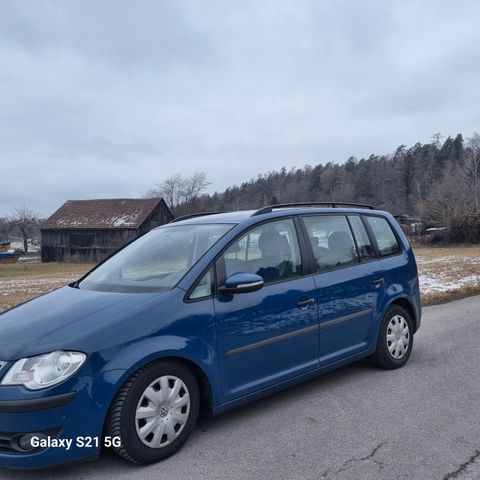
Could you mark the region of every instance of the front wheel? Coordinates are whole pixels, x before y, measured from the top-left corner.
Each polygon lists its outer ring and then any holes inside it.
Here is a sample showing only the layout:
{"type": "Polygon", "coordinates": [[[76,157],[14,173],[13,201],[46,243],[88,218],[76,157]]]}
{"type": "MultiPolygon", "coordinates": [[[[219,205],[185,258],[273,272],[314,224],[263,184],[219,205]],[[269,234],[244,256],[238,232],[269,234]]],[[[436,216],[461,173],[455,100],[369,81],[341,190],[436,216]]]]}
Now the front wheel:
{"type": "Polygon", "coordinates": [[[380,327],[375,354],[370,357],[371,362],[377,366],[386,369],[394,369],[402,367],[408,360],[411,354],[413,345],[413,335],[412,320],[410,315],[403,307],[396,305],[392,305],[385,314],[380,327]]]}
{"type": "Polygon", "coordinates": [[[106,434],[112,438],[120,437],[121,446],[113,446],[114,451],[123,458],[136,464],[149,464],[157,462],[171,455],[180,449],[192,432],[198,418],[199,406],[199,390],[195,377],[187,367],[177,361],[165,360],[145,366],[130,377],[117,394],[110,409],[106,426],[106,434]]]}

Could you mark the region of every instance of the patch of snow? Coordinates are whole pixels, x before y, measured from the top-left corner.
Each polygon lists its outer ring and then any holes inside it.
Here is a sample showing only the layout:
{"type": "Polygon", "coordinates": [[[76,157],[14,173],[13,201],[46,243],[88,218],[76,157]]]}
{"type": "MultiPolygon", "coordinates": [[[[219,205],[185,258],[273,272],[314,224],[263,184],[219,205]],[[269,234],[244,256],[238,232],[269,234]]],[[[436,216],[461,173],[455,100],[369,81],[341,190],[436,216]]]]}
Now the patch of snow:
{"type": "Polygon", "coordinates": [[[134,225],[136,220],[138,216],[138,213],[132,213],[130,214],[125,214],[116,218],[114,217],[110,219],[109,219],[108,223],[112,225],[114,227],[120,227],[125,226],[134,225]]]}
{"type": "Polygon", "coordinates": [[[41,294],[45,292],[65,285],[79,278],[78,274],[77,276],[69,276],[57,277],[45,279],[41,278],[21,279],[10,280],[6,279],[0,279],[0,296],[4,297],[16,293],[36,295],[41,294]]]}
{"type": "Polygon", "coordinates": [[[474,286],[480,284],[480,275],[470,275],[452,280],[447,279],[443,274],[424,273],[419,273],[419,280],[421,292],[425,294],[436,292],[444,292],[457,290],[467,286],[474,286]]]}
{"type": "Polygon", "coordinates": [[[40,263],[41,261],[41,257],[39,256],[21,256],[19,260],[19,262],[24,263],[40,263]]]}
{"type": "MultiPolygon", "coordinates": [[[[24,246],[23,241],[12,241],[11,246],[14,249],[22,250],[23,252],[24,246]]],[[[28,244],[28,251],[31,252],[35,252],[35,253],[40,251],[40,246],[36,244],[34,244],[29,241],[28,244]]]]}
{"type": "Polygon", "coordinates": [[[475,265],[480,265],[480,257],[470,257],[455,255],[448,255],[446,256],[428,260],[424,259],[420,256],[416,257],[417,264],[420,266],[443,264],[462,263],[462,265],[468,264],[475,265]]]}
{"type": "Polygon", "coordinates": [[[101,218],[85,216],[86,217],[78,217],[77,219],[67,218],[61,218],[56,221],[57,226],[62,227],[76,228],[77,227],[84,227],[95,228],[108,227],[112,228],[131,227],[136,225],[139,218],[142,214],[142,210],[129,211],[131,212],[117,215],[106,216],[101,218]]]}

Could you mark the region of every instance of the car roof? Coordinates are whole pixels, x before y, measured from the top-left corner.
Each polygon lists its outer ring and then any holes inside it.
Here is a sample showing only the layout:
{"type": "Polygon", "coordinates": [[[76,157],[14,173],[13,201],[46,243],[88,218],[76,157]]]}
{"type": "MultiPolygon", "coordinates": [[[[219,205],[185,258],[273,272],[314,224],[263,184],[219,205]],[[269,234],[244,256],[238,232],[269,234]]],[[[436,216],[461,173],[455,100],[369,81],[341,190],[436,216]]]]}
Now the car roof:
{"type": "Polygon", "coordinates": [[[171,222],[172,225],[197,224],[222,223],[242,223],[252,216],[255,212],[255,210],[241,210],[243,211],[222,212],[196,216],[188,218],[187,215],[184,220],[180,217],[171,222]]]}
{"type": "Polygon", "coordinates": [[[357,208],[339,207],[335,208],[329,207],[302,207],[276,208],[274,207],[273,211],[254,215],[259,210],[245,210],[228,212],[214,213],[190,217],[183,219],[179,218],[169,224],[173,225],[202,224],[229,223],[240,224],[250,224],[257,223],[263,220],[271,219],[279,217],[322,213],[323,214],[341,214],[350,213],[357,214],[361,213],[368,214],[385,214],[386,212],[378,210],[374,210],[366,208],[357,208]]]}

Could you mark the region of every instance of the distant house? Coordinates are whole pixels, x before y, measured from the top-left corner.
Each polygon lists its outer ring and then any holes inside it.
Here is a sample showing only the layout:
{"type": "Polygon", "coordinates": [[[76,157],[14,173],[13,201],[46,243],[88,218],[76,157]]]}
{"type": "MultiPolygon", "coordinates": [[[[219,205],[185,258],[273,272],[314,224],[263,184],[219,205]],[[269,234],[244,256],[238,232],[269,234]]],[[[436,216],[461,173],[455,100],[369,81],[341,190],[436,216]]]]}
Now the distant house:
{"type": "Polygon", "coordinates": [[[159,198],[148,198],[144,199],[108,199],[86,200],[70,200],[66,202],[49,218],[41,226],[41,257],[43,262],[57,261],[64,262],[98,262],[135,238],[160,225],[167,223],[174,218],[163,199],[159,198]]]}
{"type": "Polygon", "coordinates": [[[411,236],[420,234],[422,229],[422,223],[420,218],[407,214],[398,214],[393,216],[398,222],[406,235],[411,236]]]}

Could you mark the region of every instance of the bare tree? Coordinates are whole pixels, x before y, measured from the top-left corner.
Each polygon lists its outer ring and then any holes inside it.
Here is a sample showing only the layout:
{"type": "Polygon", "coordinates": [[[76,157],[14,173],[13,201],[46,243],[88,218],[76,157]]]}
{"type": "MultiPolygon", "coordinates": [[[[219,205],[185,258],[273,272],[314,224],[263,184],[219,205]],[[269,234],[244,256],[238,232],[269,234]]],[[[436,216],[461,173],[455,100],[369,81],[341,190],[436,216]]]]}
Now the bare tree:
{"type": "Polygon", "coordinates": [[[432,143],[438,147],[440,147],[442,142],[440,141],[444,138],[442,134],[438,132],[435,132],[431,137],[432,143]]]}
{"type": "Polygon", "coordinates": [[[39,223],[39,214],[29,209],[25,206],[15,209],[13,215],[8,218],[9,224],[14,227],[19,231],[21,235],[23,240],[25,254],[28,252],[28,240],[31,236],[35,229],[39,223]]]}
{"type": "Polygon", "coordinates": [[[432,187],[424,206],[423,216],[430,223],[445,226],[450,226],[453,220],[468,211],[468,200],[465,185],[465,179],[461,172],[453,166],[449,166],[446,171],[444,177],[432,187]]]}
{"type": "Polygon", "coordinates": [[[163,197],[169,207],[173,209],[178,206],[181,202],[182,192],[184,188],[185,181],[180,173],[176,173],[158,184],[157,192],[159,196],[163,197]]]}
{"type": "Polygon", "coordinates": [[[468,139],[464,157],[463,170],[467,183],[471,190],[473,207],[477,211],[480,206],[480,136],[478,133],[474,133],[471,138],[468,139]]]}
{"type": "Polygon", "coordinates": [[[147,196],[152,197],[158,196],[163,197],[169,207],[174,210],[179,208],[179,206],[193,203],[206,189],[209,184],[207,180],[207,176],[205,172],[197,172],[189,177],[184,177],[179,172],[172,175],[158,184],[157,188],[147,193],[147,196]]]}
{"type": "Polygon", "coordinates": [[[200,194],[204,192],[210,183],[207,181],[207,177],[205,172],[196,172],[190,177],[185,179],[184,182],[183,188],[181,192],[182,203],[189,203],[194,201],[198,198],[200,194]]]}

